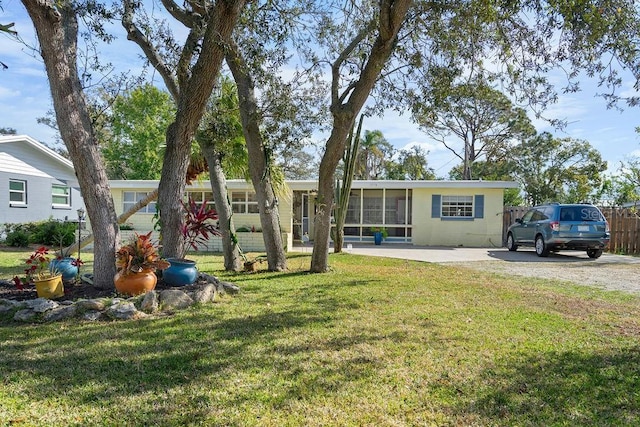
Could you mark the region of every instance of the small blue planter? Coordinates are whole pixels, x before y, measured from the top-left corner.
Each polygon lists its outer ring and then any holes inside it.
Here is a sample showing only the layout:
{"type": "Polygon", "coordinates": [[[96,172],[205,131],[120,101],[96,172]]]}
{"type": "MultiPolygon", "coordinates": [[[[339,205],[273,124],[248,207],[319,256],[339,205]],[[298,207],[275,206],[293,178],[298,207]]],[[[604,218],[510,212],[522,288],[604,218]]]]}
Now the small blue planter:
{"type": "Polygon", "coordinates": [[[374,241],[375,245],[381,245],[383,238],[383,233],[381,232],[374,232],[374,241]]]}
{"type": "Polygon", "coordinates": [[[51,272],[57,271],[59,273],[63,275],[63,281],[71,281],[77,278],[78,272],[78,266],[71,264],[76,259],[72,257],[64,257],[66,258],[52,260],[49,264],[49,268],[51,272]]]}
{"type": "Polygon", "coordinates": [[[195,283],[198,276],[198,272],[195,261],[183,259],[170,258],[166,260],[171,264],[169,268],[163,270],[162,275],[163,281],[170,286],[186,286],[195,283]]]}

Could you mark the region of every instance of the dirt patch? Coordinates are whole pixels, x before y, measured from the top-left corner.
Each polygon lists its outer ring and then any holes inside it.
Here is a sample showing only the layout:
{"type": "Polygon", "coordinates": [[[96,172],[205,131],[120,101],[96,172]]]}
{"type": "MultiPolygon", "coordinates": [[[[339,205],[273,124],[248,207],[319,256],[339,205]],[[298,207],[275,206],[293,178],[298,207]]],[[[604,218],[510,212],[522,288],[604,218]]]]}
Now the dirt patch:
{"type": "Polygon", "coordinates": [[[532,253],[532,259],[524,262],[499,260],[493,261],[479,261],[458,263],[458,265],[477,270],[486,271],[508,276],[519,276],[561,280],[580,285],[589,285],[608,290],[623,291],[640,295],[640,260],[633,262],[599,262],[588,259],[576,258],[566,262],[555,259],[548,261],[538,258],[532,253]]]}

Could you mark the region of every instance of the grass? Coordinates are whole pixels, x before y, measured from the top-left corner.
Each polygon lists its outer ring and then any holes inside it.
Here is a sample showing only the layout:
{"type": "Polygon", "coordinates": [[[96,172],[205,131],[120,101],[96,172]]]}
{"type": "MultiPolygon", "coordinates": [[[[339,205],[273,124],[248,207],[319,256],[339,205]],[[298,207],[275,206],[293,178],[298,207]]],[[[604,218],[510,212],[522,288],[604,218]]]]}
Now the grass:
{"type": "MultiPolygon", "coordinates": [[[[640,425],[640,299],[629,295],[533,279],[519,281],[492,274],[434,264],[342,254],[330,255],[331,273],[308,275],[309,254],[291,254],[288,273],[225,274],[220,257],[198,254],[199,268],[240,285],[242,292],[215,305],[197,307],[166,317],[127,322],[97,323],[72,321],[40,325],[0,325],[0,425],[111,425],[338,426],[511,425],[528,426],[551,425],[640,425]]],[[[6,275],[6,252],[0,255],[0,274],[6,275]]]]}

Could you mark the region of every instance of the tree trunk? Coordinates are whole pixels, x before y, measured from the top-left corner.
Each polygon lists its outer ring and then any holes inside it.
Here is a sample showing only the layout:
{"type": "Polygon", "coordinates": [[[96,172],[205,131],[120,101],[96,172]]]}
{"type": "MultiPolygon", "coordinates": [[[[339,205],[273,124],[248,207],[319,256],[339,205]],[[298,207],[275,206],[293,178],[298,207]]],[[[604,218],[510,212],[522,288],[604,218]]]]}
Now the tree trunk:
{"type": "Polygon", "coordinates": [[[240,271],[243,267],[243,260],[237,242],[235,235],[235,229],[232,217],[232,209],[230,205],[227,193],[226,180],[222,167],[219,154],[213,148],[206,144],[201,144],[201,148],[208,163],[209,169],[211,187],[215,203],[215,208],[218,215],[219,226],[219,230],[221,234],[225,269],[228,271],[240,271]]]}
{"type": "Polygon", "coordinates": [[[253,82],[248,73],[247,66],[236,47],[232,44],[229,52],[226,56],[226,61],[232,71],[238,90],[240,112],[249,160],[249,171],[256,195],[267,256],[268,267],[269,271],[282,271],[287,269],[287,262],[279,220],[278,202],[273,187],[269,167],[270,158],[263,141],[259,127],[259,115],[253,82]]]}
{"type": "Polygon", "coordinates": [[[334,126],[326,145],[326,149],[320,164],[319,172],[318,191],[316,202],[316,213],[314,221],[314,241],[310,272],[326,272],[329,268],[328,261],[331,227],[331,215],[334,203],[335,185],[334,173],[344,151],[347,137],[354,122],[355,115],[346,115],[334,116],[334,126]]]}
{"type": "Polygon", "coordinates": [[[202,117],[208,100],[218,77],[224,56],[224,49],[229,42],[232,31],[245,2],[241,1],[228,2],[218,0],[215,4],[206,28],[198,59],[191,69],[190,77],[180,89],[175,121],[167,129],[166,147],[161,178],[159,185],[158,205],[160,213],[163,253],[164,257],[176,257],[182,252],[183,238],[180,231],[184,220],[181,202],[185,189],[185,178],[191,150],[192,139],[202,117]]]}
{"type": "Polygon", "coordinates": [[[368,33],[367,27],[350,42],[332,65],[331,111],[333,118],[333,128],[326,145],[324,154],[320,164],[317,203],[317,213],[315,219],[315,232],[311,268],[311,272],[326,272],[328,268],[328,255],[331,221],[331,211],[333,204],[335,179],[334,174],[339,161],[343,154],[347,137],[357,115],[365,103],[385,64],[396,46],[398,33],[405,19],[413,0],[381,0],[379,3],[380,13],[377,30],[378,34],[370,49],[369,55],[357,79],[350,86],[342,81],[341,68],[368,33]],[[339,87],[348,86],[345,93],[339,93],[339,87]]]}
{"type": "Polygon", "coordinates": [[[33,22],[37,35],[51,90],[56,118],[60,133],[73,162],[89,218],[96,237],[94,248],[94,287],[108,289],[114,288],[113,278],[116,272],[115,253],[119,243],[119,230],[116,219],[115,209],[105,170],[77,71],[77,40],[78,26],[77,17],[71,6],[55,6],[62,3],[56,3],[46,0],[22,0],[33,22]]]}

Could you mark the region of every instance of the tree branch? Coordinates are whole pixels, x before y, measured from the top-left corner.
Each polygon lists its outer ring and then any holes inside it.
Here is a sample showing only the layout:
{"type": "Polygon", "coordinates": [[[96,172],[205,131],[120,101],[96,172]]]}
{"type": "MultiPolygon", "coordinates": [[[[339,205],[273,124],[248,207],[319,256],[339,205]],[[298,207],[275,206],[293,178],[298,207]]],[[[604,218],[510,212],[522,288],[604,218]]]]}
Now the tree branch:
{"type": "Polygon", "coordinates": [[[180,90],[173,76],[172,72],[159,53],[154,47],[149,39],[141,32],[133,21],[135,7],[132,0],[123,0],[124,10],[121,22],[127,33],[127,38],[140,46],[146,57],[154,68],[158,71],[171,95],[175,100],[179,99],[180,90]]]}

